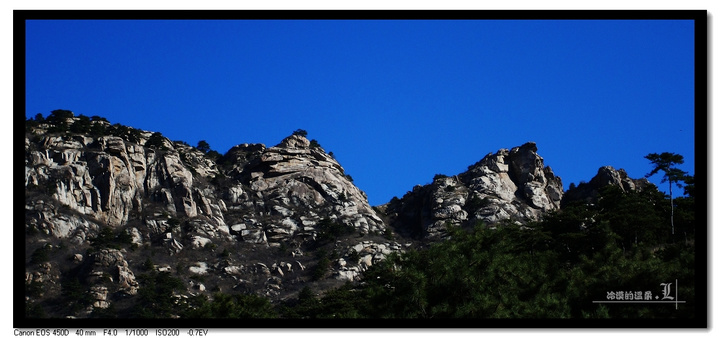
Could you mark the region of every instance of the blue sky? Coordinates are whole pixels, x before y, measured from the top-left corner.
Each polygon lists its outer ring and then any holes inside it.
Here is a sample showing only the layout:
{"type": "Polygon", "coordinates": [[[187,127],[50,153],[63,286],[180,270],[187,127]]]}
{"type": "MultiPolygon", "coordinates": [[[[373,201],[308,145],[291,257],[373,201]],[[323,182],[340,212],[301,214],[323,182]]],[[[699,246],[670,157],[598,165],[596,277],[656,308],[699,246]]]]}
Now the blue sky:
{"type": "MultiPolygon", "coordinates": [[[[60,108],[151,131],[194,145],[204,139],[221,154],[239,143],[263,143],[271,147],[300,127],[328,151],[332,151],[359,188],[366,192],[372,205],[382,204],[420,184],[430,183],[435,174],[457,175],[489,153],[535,141],[540,154],[568,188],[571,182],[589,181],[604,164],[625,169],[636,179],[653,169],[643,156],[653,152],[674,152],[685,156],[686,163],[679,168],[694,174],[694,35],[692,21],[543,20],[539,21],[439,21],[97,21],[28,21],[26,31],[26,117],[60,108]]],[[[650,179],[659,185],[660,176],[650,179]]]]}

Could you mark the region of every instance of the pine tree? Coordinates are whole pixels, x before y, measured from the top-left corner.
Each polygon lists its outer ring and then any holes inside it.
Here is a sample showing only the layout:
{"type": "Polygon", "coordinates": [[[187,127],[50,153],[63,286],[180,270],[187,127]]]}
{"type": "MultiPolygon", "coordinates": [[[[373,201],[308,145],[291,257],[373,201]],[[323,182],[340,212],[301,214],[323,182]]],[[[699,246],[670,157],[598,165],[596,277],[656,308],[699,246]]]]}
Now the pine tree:
{"type": "Polygon", "coordinates": [[[196,148],[201,151],[201,152],[206,153],[209,151],[210,151],[210,146],[208,142],[204,140],[200,140],[198,143],[196,148]]]}
{"type": "Polygon", "coordinates": [[[684,162],[683,156],[678,154],[663,152],[662,154],[652,153],[644,157],[649,160],[655,166],[653,170],[645,176],[647,178],[652,176],[661,171],[665,173],[661,182],[662,183],[669,182],[669,190],[671,206],[671,232],[674,236],[674,210],[672,190],[672,186],[674,182],[679,188],[683,187],[677,182],[683,181],[688,173],[674,167],[677,165],[685,163],[684,162]]]}

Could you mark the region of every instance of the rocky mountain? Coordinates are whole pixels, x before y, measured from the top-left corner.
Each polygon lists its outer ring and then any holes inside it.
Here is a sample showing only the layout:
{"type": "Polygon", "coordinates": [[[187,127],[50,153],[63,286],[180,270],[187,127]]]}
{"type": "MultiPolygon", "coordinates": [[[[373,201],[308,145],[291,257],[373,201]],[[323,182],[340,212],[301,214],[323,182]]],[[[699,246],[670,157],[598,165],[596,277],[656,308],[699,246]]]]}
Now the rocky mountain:
{"type": "Polygon", "coordinates": [[[597,174],[588,182],[583,182],[576,186],[572,185],[565,194],[562,203],[564,205],[573,202],[594,203],[602,188],[611,185],[619,187],[624,192],[640,190],[652,185],[646,178],[636,179],[630,178],[624,169],[616,169],[611,166],[604,166],[599,169],[597,174]]]}
{"type": "Polygon", "coordinates": [[[563,195],[562,180],[554,174],[550,167],[544,166],[543,158],[537,154],[536,143],[531,142],[511,149],[503,149],[485,156],[482,160],[470,166],[467,171],[454,176],[436,175],[430,185],[415,187],[401,199],[391,201],[385,208],[391,219],[391,224],[405,233],[415,237],[442,237],[446,229],[446,225],[459,226],[471,225],[482,222],[488,225],[493,225],[505,220],[522,221],[538,219],[543,213],[559,209],[563,195]]]}
{"type": "Polygon", "coordinates": [[[31,123],[25,137],[25,226],[27,234],[27,283],[44,283],[46,293],[59,294],[58,276],[70,273],[91,291],[97,301],[86,308],[85,315],[97,307],[104,308],[120,295],[134,295],[137,291],[137,271],[171,271],[185,278],[190,291],[206,290],[196,280],[204,279],[216,289],[242,289],[273,297],[284,297],[298,290],[298,285],[282,285],[311,281],[313,274],[340,282],[353,279],[374,262],[393,252],[403,251],[405,245],[385,238],[386,224],[369,204],[364,193],[355,186],[340,164],[318,145],[299,134],[290,135],[273,148],[260,144],[243,144],[233,147],[224,156],[216,157],[181,142],[173,142],[159,134],[111,124],[102,118],[77,117],[67,113],[60,119],[31,123]],[[317,254],[304,252],[319,249],[331,252],[332,264],[317,274],[317,254]],[[72,132],[75,125],[89,123],[88,132],[72,132]],[[64,255],[69,259],[53,259],[64,255]]]}
{"type": "MultiPolygon", "coordinates": [[[[164,140],[164,150],[143,147],[151,133],[144,133],[136,144],[115,136],[35,136],[32,141],[26,138],[26,183],[29,191],[36,191],[42,187],[55,203],[50,203],[44,198],[28,200],[28,210],[33,210],[30,225],[49,235],[81,243],[102,224],[112,227],[135,225],[130,230],[137,244],[152,240],[156,235],[172,234],[173,219],[192,223],[192,244],[197,247],[212,243],[213,239],[231,239],[235,237],[247,242],[276,246],[285,241],[317,237],[316,224],[323,218],[329,218],[364,234],[384,231],[383,222],[369,205],[366,196],[346,178],[341,166],[320,148],[311,148],[308,139],[293,134],[276,146],[268,148],[261,144],[235,146],[228,152],[225,172],[232,177],[222,185],[214,185],[210,182],[224,176],[215,162],[193,147],[164,140]],[[69,216],[56,210],[59,205],[74,212],[69,216]]],[[[171,239],[173,251],[180,251],[182,245],[171,239]]]]}
{"type": "MultiPolygon", "coordinates": [[[[134,302],[150,274],[165,272],[180,280],[186,292],[176,295],[180,299],[196,295],[229,292],[255,294],[277,301],[294,298],[307,287],[318,295],[344,283],[358,281],[369,267],[393,253],[400,253],[443,238],[448,226],[470,226],[481,222],[492,227],[508,220],[522,223],[558,209],[564,199],[561,179],[544,163],[534,142],[492,153],[455,176],[436,175],[431,184],[418,187],[382,206],[371,207],[364,192],[357,188],[340,164],[301,129],[269,148],[262,144],[239,144],[222,156],[206,147],[193,147],[181,141],[171,141],[158,132],[145,131],[111,123],[100,117],[75,116],[70,111],[54,111],[46,120],[41,116],[26,121],[25,160],[26,304],[47,304],[79,294],[72,307],[46,307],[49,316],[92,316],[112,308],[118,316],[132,316],[134,302]]],[[[625,173],[605,166],[591,182],[567,193],[577,199],[584,198],[604,184],[616,184],[629,189],[649,183],[629,179],[625,173]]]]}

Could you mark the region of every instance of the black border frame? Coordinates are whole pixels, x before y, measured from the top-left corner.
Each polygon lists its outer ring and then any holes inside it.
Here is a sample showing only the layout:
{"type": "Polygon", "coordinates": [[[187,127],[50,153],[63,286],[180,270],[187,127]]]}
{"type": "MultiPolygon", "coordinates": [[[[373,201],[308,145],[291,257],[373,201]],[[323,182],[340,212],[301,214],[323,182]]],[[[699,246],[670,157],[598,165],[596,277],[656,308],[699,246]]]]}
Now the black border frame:
{"type": "Polygon", "coordinates": [[[21,328],[180,328],[183,333],[188,328],[263,329],[294,328],[331,328],[354,329],[390,328],[513,328],[708,328],[709,265],[708,258],[709,237],[708,208],[708,136],[709,128],[708,70],[709,66],[708,11],[702,10],[308,10],[13,10],[14,97],[13,116],[13,259],[13,327],[21,328]],[[696,318],[687,320],[650,319],[608,320],[580,319],[507,319],[448,320],[426,321],[405,319],[383,320],[290,320],[286,319],[220,320],[183,320],[163,319],[159,320],[119,319],[28,319],[24,317],[24,265],[18,257],[24,257],[24,205],[19,202],[24,196],[24,184],[21,178],[24,168],[25,74],[25,22],[30,20],[131,20],[409,20],[692,20],[695,25],[695,141],[696,199],[696,219],[699,226],[695,236],[699,239],[705,237],[707,241],[696,241],[696,253],[704,253],[696,256],[696,318]]]}

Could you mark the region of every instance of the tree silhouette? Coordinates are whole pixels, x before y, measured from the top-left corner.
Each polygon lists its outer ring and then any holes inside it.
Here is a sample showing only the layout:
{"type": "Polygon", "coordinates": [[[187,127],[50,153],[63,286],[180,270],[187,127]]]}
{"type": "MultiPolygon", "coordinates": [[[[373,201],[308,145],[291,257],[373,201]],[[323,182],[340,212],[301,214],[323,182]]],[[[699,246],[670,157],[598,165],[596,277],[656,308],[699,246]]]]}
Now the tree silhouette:
{"type": "Polygon", "coordinates": [[[685,184],[684,190],[684,194],[689,196],[690,197],[694,197],[695,195],[695,180],[694,176],[690,175],[686,175],[683,180],[685,184]]]}
{"type": "Polygon", "coordinates": [[[654,166],[653,170],[644,177],[648,178],[662,171],[664,175],[661,183],[669,182],[669,190],[671,206],[671,230],[674,236],[674,210],[672,190],[672,186],[674,182],[679,188],[683,187],[678,182],[685,180],[687,173],[679,169],[675,168],[675,166],[684,163],[684,159],[682,155],[666,152],[660,154],[654,153],[648,154],[645,158],[651,161],[654,166]]]}
{"type": "Polygon", "coordinates": [[[293,135],[298,135],[303,137],[307,137],[308,133],[306,130],[302,129],[298,129],[293,132],[293,135]]]}
{"type": "Polygon", "coordinates": [[[201,152],[206,153],[209,151],[210,151],[210,145],[204,140],[200,140],[202,141],[199,141],[196,148],[201,151],[201,152]]]}
{"type": "Polygon", "coordinates": [[[150,148],[167,150],[167,148],[164,144],[164,139],[163,135],[159,132],[156,132],[151,135],[147,141],[146,140],[145,146],[150,148]]]}

